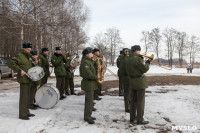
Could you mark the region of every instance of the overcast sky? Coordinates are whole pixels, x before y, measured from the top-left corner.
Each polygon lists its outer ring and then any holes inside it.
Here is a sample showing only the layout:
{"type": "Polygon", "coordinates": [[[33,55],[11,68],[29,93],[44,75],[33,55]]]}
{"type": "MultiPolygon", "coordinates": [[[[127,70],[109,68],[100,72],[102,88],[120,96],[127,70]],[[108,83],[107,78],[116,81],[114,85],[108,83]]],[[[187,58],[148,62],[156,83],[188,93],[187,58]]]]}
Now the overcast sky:
{"type": "Polygon", "coordinates": [[[83,0],[90,10],[89,34],[91,38],[97,33],[101,32],[105,32],[106,28],[116,27],[120,30],[123,41],[126,45],[126,48],[136,44],[141,44],[140,40],[141,38],[141,32],[144,30],[150,30],[153,28],[159,27],[162,30],[167,27],[171,28],[171,27],[181,31],[183,31],[191,35],[193,34],[200,37],[200,0],[83,0]]]}

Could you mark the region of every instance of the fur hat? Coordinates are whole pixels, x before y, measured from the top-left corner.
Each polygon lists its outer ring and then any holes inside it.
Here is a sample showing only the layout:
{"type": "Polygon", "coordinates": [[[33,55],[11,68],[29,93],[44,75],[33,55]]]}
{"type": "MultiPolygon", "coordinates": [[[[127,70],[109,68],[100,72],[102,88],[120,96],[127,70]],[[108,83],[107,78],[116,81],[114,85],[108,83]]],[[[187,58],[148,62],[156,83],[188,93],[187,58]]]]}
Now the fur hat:
{"type": "Polygon", "coordinates": [[[38,55],[38,54],[37,50],[33,50],[29,53],[31,53],[31,55],[38,55]]]}
{"type": "Polygon", "coordinates": [[[32,48],[32,44],[28,43],[26,43],[26,42],[22,44],[22,48],[32,48]]]}
{"type": "Polygon", "coordinates": [[[48,48],[45,47],[45,48],[40,49],[42,50],[42,52],[49,51],[48,48]]]}
{"type": "Polygon", "coordinates": [[[135,50],[141,51],[141,47],[139,45],[135,45],[131,47],[131,51],[133,52],[137,51],[135,50]]]}
{"type": "Polygon", "coordinates": [[[60,47],[56,47],[56,50],[62,50],[62,48],[60,47]]]}
{"type": "Polygon", "coordinates": [[[94,55],[94,53],[99,51],[100,53],[100,50],[96,48],[94,48],[93,53],[94,55]]]}
{"type": "Polygon", "coordinates": [[[90,47],[88,47],[84,49],[82,53],[83,55],[84,56],[90,53],[93,53],[93,49],[90,47]]]}

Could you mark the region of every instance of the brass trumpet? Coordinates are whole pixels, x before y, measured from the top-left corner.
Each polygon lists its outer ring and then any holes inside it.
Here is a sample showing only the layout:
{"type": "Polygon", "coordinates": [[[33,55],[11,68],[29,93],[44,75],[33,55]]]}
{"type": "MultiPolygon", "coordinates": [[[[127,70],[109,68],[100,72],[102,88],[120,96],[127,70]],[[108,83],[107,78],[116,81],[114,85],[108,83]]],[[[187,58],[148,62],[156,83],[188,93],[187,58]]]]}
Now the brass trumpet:
{"type": "Polygon", "coordinates": [[[154,65],[156,65],[167,70],[172,70],[172,67],[166,65],[162,63],[160,63],[156,61],[152,60],[154,59],[154,54],[153,54],[150,56],[144,55],[142,54],[140,55],[146,58],[147,58],[154,63],[156,64],[154,65]]]}
{"type": "Polygon", "coordinates": [[[142,54],[140,55],[149,59],[151,62],[154,58],[154,54],[153,54],[150,56],[144,55],[142,54]]]}

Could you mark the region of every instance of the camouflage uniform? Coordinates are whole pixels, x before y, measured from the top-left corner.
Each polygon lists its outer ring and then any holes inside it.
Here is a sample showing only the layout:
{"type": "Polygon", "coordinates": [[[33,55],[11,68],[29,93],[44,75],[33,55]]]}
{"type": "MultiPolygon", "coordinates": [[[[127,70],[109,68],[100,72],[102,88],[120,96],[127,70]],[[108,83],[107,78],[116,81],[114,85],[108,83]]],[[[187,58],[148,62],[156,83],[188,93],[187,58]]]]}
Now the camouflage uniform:
{"type": "Polygon", "coordinates": [[[85,104],[84,119],[87,120],[91,120],[91,118],[93,106],[94,91],[98,89],[97,84],[97,80],[98,80],[95,69],[93,64],[93,60],[85,56],[83,56],[81,61],[80,70],[80,76],[83,78],[81,82],[81,89],[85,91],[85,104]]]}
{"type": "Polygon", "coordinates": [[[140,57],[142,56],[135,53],[132,53],[128,59],[127,58],[126,69],[128,76],[129,74],[130,79],[129,86],[130,84],[131,94],[131,98],[130,115],[130,121],[132,122],[135,120],[137,120],[137,122],[142,122],[144,121],[143,117],[144,113],[145,99],[145,90],[148,86],[146,80],[146,76],[143,74],[146,73],[149,69],[149,63],[144,64],[143,61],[143,57],[140,57]],[[137,117],[136,115],[137,113],[137,117]]]}
{"type": "Polygon", "coordinates": [[[29,69],[32,68],[32,61],[31,54],[26,52],[22,49],[19,54],[18,54],[13,58],[9,61],[8,66],[16,72],[17,72],[17,81],[20,85],[20,91],[19,108],[19,118],[26,117],[30,114],[29,110],[29,106],[30,90],[32,82],[26,75],[22,76],[21,77],[21,72],[22,70],[26,72],[28,72],[29,69]]]}
{"type": "Polygon", "coordinates": [[[62,98],[64,93],[65,87],[65,83],[66,71],[64,65],[64,63],[67,63],[67,61],[63,55],[61,54],[57,54],[55,52],[51,59],[52,64],[55,68],[54,70],[56,77],[56,86],[59,90],[60,94],[61,99],[62,98]]]}

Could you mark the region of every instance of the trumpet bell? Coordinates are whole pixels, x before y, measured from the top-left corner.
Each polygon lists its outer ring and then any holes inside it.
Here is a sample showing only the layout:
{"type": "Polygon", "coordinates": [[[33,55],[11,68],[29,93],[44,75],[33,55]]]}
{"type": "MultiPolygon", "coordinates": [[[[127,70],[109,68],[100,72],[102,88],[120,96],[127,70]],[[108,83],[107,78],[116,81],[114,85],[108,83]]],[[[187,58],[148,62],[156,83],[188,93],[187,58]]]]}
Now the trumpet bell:
{"type": "Polygon", "coordinates": [[[140,55],[149,59],[149,60],[153,60],[154,58],[154,54],[150,55],[152,56],[142,55],[142,54],[140,55]]]}
{"type": "Polygon", "coordinates": [[[150,55],[152,56],[142,55],[142,54],[140,55],[146,58],[148,58],[148,60],[152,61],[154,63],[158,66],[165,69],[170,70],[172,70],[172,67],[166,65],[162,63],[160,63],[156,61],[152,60],[154,59],[154,54],[150,55]]]}
{"type": "Polygon", "coordinates": [[[154,54],[153,54],[148,58],[151,60],[155,59],[154,58],[154,54]]]}

